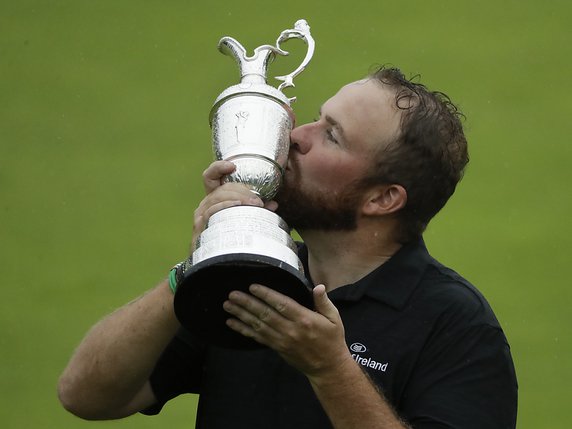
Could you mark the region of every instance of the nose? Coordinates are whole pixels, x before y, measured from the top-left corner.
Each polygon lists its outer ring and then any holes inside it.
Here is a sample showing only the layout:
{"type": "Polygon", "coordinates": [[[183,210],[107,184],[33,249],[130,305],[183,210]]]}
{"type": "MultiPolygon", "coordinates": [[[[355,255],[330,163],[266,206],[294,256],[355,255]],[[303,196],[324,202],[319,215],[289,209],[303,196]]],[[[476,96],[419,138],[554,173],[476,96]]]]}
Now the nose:
{"type": "Polygon", "coordinates": [[[290,145],[291,149],[295,150],[302,154],[306,154],[310,150],[311,146],[311,123],[303,125],[297,127],[292,130],[290,136],[290,145]]]}

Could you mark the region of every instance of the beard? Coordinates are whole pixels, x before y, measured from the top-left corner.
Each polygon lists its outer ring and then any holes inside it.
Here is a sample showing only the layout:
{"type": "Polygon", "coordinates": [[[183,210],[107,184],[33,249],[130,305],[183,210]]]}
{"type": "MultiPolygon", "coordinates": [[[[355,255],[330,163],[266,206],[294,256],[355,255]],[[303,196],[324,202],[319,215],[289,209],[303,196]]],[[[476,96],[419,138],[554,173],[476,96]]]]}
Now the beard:
{"type": "Polygon", "coordinates": [[[318,189],[312,190],[303,189],[299,180],[290,176],[285,179],[275,199],[279,203],[276,213],[292,228],[300,232],[304,230],[335,231],[351,231],[357,229],[357,212],[362,196],[355,184],[349,185],[345,188],[335,193],[324,191],[318,189]]]}

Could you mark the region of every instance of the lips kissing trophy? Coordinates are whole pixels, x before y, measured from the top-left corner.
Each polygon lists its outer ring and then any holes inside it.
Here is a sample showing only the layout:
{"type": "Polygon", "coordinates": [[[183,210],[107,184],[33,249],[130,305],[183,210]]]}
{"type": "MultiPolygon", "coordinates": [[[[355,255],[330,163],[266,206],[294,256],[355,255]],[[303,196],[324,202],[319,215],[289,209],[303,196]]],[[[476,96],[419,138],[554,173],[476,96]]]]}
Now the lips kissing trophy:
{"type": "MultiPolygon", "coordinates": [[[[238,206],[224,209],[211,216],[204,231],[198,237],[195,250],[182,267],[176,290],[174,306],[177,318],[185,328],[208,343],[230,348],[248,348],[258,346],[253,340],[244,337],[228,328],[224,322],[231,316],[221,308],[232,290],[247,291],[252,283],[264,284],[308,307],[312,306],[311,289],[304,275],[304,269],[297,255],[297,247],[290,235],[288,226],[278,215],[266,209],[252,206],[238,206]]],[[[234,58],[239,65],[241,82],[226,89],[218,96],[210,113],[214,152],[217,160],[232,161],[236,166],[235,171],[224,178],[223,182],[237,182],[246,185],[264,201],[270,201],[277,192],[282,179],[290,145],[290,132],[295,122],[290,105],[295,99],[286,97],[281,91],[285,88],[294,86],[292,79],[304,70],[313,55],[314,41],[310,33],[310,28],[305,20],[298,20],[293,29],[284,30],[277,39],[276,46],[264,45],[254,49],[254,56],[248,56],[244,47],[232,37],[223,37],[217,46],[221,52],[234,58]],[[289,55],[279,46],[284,42],[294,38],[302,39],[307,45],[307,52],[301,64],[291,74],[275,77],[282,82],[277,89],[266,84],[267,68],[277,55],[289,55]]]]}

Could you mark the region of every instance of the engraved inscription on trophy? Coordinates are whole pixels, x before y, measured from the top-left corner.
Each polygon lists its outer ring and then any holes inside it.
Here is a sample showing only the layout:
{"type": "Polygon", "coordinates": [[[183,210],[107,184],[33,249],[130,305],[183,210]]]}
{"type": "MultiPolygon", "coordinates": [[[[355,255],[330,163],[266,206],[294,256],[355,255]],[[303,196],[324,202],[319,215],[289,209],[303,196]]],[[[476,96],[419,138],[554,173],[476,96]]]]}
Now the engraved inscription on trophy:
{"type": "Polygon", "coordinates": [[[245,124],[247,119],[249,115],[248,111],[238,111],[240,112],[236,113],[237,121],[235,126],[236,132],[236,141],[238,145],[241,145],[245,143],[244,136],[245,138],[244,133],[246,124],[245,124]],[[242,132],[242,137],[241,135],[242,132]]]}

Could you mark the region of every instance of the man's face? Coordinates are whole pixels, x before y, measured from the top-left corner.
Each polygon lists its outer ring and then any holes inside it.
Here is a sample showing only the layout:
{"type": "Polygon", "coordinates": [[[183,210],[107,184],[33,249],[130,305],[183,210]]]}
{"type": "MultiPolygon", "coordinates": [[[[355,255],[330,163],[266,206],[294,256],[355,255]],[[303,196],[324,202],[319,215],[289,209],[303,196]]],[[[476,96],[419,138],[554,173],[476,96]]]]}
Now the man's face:
{"type": "Polygon", "coordinates": [[[363,80],[344,86],[336,95],[325,102],[320,110],[319,120],[297,127],[291,132],[291,146],[283,184],[276,198],[279,203],[278,213],[292,227],[302,231],[307,229],[328,230],[350,230],[356,227],[359,208],[363,202],[365,189],[359,189],[357,185],[371,167],[375,154],[387,144],[397,138],[399,132],[400,112],[395,106],[395,94],[393,90],[374,80],[363,80]]]}

